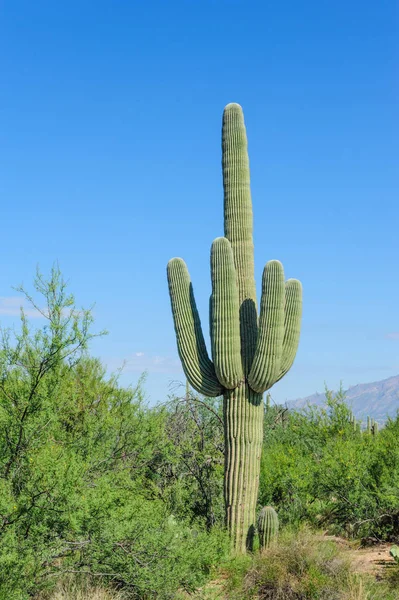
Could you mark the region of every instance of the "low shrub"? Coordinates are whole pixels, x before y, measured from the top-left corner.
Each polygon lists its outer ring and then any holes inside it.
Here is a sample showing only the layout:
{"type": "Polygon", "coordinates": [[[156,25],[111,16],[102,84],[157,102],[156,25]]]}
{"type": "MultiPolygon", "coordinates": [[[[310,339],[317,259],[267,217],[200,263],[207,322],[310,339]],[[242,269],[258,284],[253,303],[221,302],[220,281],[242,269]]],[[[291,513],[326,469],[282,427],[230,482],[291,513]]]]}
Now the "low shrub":
{"type": "Polygon", "coordinates": [[[305,527],[299,531],[285,530],[280,537],[277,546],[266,550],[263,554],[232,560],[225,569],[226,583],[224,597],[230,600],[398,600],[397,587],[386,582],[378,582],[373,578],[356,574],[351,571],[350,563],[346,554],[335,541],[323,539],[323,535],[316,535],[305,527]]]}
{"type": "Polygon", "coordinates": [[[327,407],[310,407],[300,412],[288,411],[283,421],[277,419],[279,408],[269,411],[265,418],[265,439],[262,459],[260,483],[260,503],[274,505],[283,524],[297,525],[305,521],[317,527],[325,527],[332,533],[378,542],[382,540],[399,542],[399,513],[397,501],[399,494],[399,449],[396,441],[399,434],[399,418],[389,420],[376,436],[353,429],[350,419],[350,411],[342,392],[335,395],[327,391],[327,407]]]}

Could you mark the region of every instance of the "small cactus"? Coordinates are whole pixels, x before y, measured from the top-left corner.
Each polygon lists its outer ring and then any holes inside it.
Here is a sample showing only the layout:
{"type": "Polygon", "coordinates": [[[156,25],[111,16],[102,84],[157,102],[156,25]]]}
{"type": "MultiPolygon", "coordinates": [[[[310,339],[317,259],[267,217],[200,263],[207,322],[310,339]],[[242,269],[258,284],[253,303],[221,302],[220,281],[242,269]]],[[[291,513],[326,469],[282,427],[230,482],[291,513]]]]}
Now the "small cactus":
{"type": "Polygon", "coordinates": [[[398,565],[399,563],[399,547],[395,545],[390,549],[390,554],[393,558],[398,565]]]}
{"type": "Polygon", "coordinates": [[[273,541],[277,538],[279,525],[278,516],[275,510],[270,506],[266,506],[260,511],[257,522],[260,546],[261,551],[270,546],[273,541]]]}
{"type": "Polygon", "coordinates": [[[372,431],[372,425],[370,416],[367,416],[367,431],[370,435],[372,431]]]}
{"type": "Polygon", "coordinates": [[[352,426],[354,432],[355,431],[356,433],[357,429],[357,423],[356,418],[352,410],[349,414],[349,421],[352,426]]]}

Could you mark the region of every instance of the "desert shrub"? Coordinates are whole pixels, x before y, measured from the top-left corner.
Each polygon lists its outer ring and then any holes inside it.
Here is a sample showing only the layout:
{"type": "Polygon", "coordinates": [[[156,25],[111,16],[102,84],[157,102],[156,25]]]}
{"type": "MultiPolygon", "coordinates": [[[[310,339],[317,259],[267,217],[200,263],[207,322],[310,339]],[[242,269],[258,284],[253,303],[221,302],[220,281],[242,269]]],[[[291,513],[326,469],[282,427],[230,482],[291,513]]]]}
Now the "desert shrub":
{"type": "Polygon", "coordinates": [[[81,527],[79,538],[75,538],[76,551],[65,558],[60,566],[53,565],[50,570],[58,572],[60,577],[71,570],[87,575],[91,581],[99,578],[102,582],[124,591],[126,597],[143,599],[158,598],[166,599],[174,598],[178,589],[191,591],[204,582],[211,569],[224,554],[226,546],[224,533],[214,529],[211,534],[198,528],[194,529],[185,523],[169,518],[163,502],[152,500],[148,501],[137,493],[130,495],[129,502],[123,502],[117,494],[106,503],[100,502],[98,494],[93,494],[93,498],[87,502],[84,526],[81,527]]]}
{"type": "MultiPolygon", "coordinates": [[[[205,582],[227,551],[227,540],[223,528],[223,444],[222,407],[220,399],[207,400],[191,393],[170,398],[165,404],[150,408],[144,400],[142,379],[136,387],[122,388],[116,376],[107,376],[100,362],[88,355],[92,324],[90,311],[78,310],[57,268],[47,281],[39,274],[36,281],[37,300],[26,294],[39,319],[31,320],[22,312],[19,330],[3,330],[0,340],[0,600],[25,600],[40,593],[43,599],[62,587],[69,576],[77,579],[76,593],[105,588],[125,598],[158,599],[177,598],[180,592],[192,593],[205,582]]],[[[260,505],[271,504],[277,509],[282,525],[297,526],[303,521],[335,532],[375,539],[398,540],[399,451],[397,446],[399,419],[390,419],[377,436],[357,433],[349,422],[349,410],[341,394],[328,394],[326,408],[310,407],[300,413],[272,406],[265,413],[265,433],[260,485],[260,505]]],[[[269,595],[268,585],[276,584],[277,563],[260,564],[250,556],[238,561],[230,575],[239,587],[244,578],[246,587],[257,569],[264,575],[253,584],[269,595]],[[251,578],[245,574],[253,567],[251,578]]],[[[312,580],[318,589],[331,585],[324,568],[311,553],[309,543],[296,548],[298,561],[305,561],[302,593],[312,594],[312,580]]],[[[294,563],[285,562],[284,573],[299,577],[294,563]]]]}
{"type": "Polygon", "coordinates": [[[224,526],[223,483],[224,457],[224,447],[222,414],[222,404],[220,399],[216,398],[205,399],[190,391],[182,396],[177,395],[171,398],[164,408],[165,420],[165,439],[164,448],[168,447],[168,453],[159,464],[157,483],[163,498],[168,504],[171,513],[182,518],[196,521],[200,520],[209,531],[213,526],[224,526]]]}
{"type": "Polygon", "coordinates": [[[36,281],[39,300],[28,297],[42,314],[43,326],[33,328],[27,317],[22,313],[20,331],[4,331],[0,351],[0,598],[6,600],[22,600],[40,591],[52,587],[71,572],[121,588],[132,598],[172,598],[178,588],[189,589],[199,584],[225,550],[225,535],[216,529],[211,533],[205,532],[204,520],[184,508],[175,517],[171,517],[171,502],[164,496],[166,464],[173,456],[173,445],[167,431],[168,412],[150,408],[144,403],[141,381],[136,388],[122,389],[115,377],[106,377],[102,364],[88,356],[87,348],[91,338],[91,314],[77,309],[58,271],[54,270],[49,281],[40,276],[36,281]]]}
{"type": "Polygon", "coordinates": [[[328,391],[326,407],[309,407],[301,412],[289,411],[282,423],[272,415],[266,415],[265,440],[262,461],[260,487],[260,503],[275,505],[283,522],[291,525],[306,521],[314,525],[328,527],[332,533],[337,533],[374,540],[397,540],[399,535],[399,512],[397,508],[397,499],[399,495],[399,453],[395,443],[399,428],[399,419],[389,420],[384,428],[375,436],[355,431],[349,420],[350,412],[342,392],[335,395],[328,391]]]}
{"type": "Polygon", "coordinates": [[[286,529],[282,534],[277,545],[269,549],[263,554],[231,560],[223,570],[226,578],[225,593],[229,600],[369,600],[393,600],[397,598],[396,589],[392,582],[376,582],[375,578],[356,575],[351,570],[345,548],[341,548],[335,541],[326,539],[321,535],[314,534],[307,527],[297,530],[286,529]]]}

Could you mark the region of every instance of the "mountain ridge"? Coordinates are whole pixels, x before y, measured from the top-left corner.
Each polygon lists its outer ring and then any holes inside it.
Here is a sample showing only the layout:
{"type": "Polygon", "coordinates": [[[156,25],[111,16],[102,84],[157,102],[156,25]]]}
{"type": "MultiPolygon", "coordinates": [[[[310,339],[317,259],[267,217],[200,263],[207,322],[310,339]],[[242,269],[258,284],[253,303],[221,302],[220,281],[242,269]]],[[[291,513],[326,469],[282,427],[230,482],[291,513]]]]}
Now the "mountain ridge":
{"type": "MultiPolygon", "coordinates": [[[[345,396],[348,403],[351,407],[356,417],[364,421],[369,416],[379,421],[385,421],[387,417],[395,417],[399,408],[399,374],[383,380],[373,382],[354,385],[345,390],[345,396]]],[[[319,406],[324,404],[326,397],[324,393],[316,393],[309,396],[288,402],[288,407],[299,409],[305,407],[308,403],[319,406]]]]}

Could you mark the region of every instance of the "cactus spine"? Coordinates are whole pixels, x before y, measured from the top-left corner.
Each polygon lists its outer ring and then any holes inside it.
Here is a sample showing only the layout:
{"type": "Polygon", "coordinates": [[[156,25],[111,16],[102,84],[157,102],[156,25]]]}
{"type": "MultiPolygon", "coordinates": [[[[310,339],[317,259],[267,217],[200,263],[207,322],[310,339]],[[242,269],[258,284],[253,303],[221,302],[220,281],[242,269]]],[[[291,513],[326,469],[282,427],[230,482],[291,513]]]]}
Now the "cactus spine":
{"type": "Polygon", "coordinates": [[[266,506],[260,511],[257,522],[259,538],[260,548],[261,551],[269,547],[273,541],[277,538],[279,525],[278,516],[275,510],[270,506],[266,506]]]}
{"type": "Polygon", "coordinates": [[[302,300],[302,289],[299,281],[292,279],[285,282],[283,268],[280,262],[273,260],[266,264],[263,274],[260,316],[258,321],[255,283],[252,229],[253,225],[246,132],[242,110],[238,104],[228,104],[224,110],[222,132],[222,159],[224,194],[224,237],[216,238],[211,247],[211,268],[212,290],[210,305],[210,324],[212,361],[208,355],[187,267],[181,258],[175,258],[168,262],[168,281],[178,349],[185,375],[193,388],[209,397],[224,395],[225,468],[224,491],[226,522],[231,534],[233,548],[238,552],[245,552],[246,547],[251,547],[254,530],[263,434],[263,393],[286,374],[294,360],[299,340],[302,300]]]}

